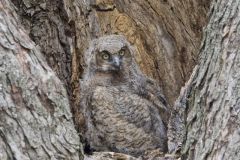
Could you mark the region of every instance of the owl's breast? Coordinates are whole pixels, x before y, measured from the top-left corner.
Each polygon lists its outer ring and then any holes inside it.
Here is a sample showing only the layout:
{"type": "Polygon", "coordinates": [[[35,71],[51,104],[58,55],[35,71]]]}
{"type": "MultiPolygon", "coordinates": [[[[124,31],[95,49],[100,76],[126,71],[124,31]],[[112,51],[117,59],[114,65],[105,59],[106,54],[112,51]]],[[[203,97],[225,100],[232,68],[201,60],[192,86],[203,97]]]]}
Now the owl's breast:
{"type": "Polygon", "coordinates": [[[115,152],[116,151],[125,152],[131,152],[136,153],[140,151],[141,152],[146,149],[151,149],[159,147],[159,143],[156,141],[160,141],[161,138],[159,133],[155,132],[159,127],[155,124],[162,124],[161,119],[158,121],[152,116],[158,114],[151,110],[152,104],[145,99],[137,95],[127,91],[123,88],[111,87],[97,87],[94,92],[92,98],[91,105],[91,109],[93,122],[101,141],[111,148],[116,148],[115,152]]]}
{"type": "Polygon", "coordinates": [[[151,126],[152,126],[151,122],[150,107],[152,104],[145,99],[137,95],[127,91],[126,90],[125,88],[109,87],[97,87],[94,92],[93,94],[92,103],[92,112],[94,116],[95,120],[105,124],[106,125],[111,125],[115,123],[117,124],[118,119],[119,120],[123,120],[127,122],[125,123],[130,123],[138,127],[144,128],[145,131],[148,132],[151,130],[151,126]]]}

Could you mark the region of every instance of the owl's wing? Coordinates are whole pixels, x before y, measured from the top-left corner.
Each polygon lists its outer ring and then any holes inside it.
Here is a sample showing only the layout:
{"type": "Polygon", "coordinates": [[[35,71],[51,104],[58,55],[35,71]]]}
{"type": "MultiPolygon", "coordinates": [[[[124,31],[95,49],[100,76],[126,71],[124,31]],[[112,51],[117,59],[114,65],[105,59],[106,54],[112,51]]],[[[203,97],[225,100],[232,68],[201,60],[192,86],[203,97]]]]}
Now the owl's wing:
{"type": "Polygon", "coordinates": [[[165,125],[166,127],[168,123],[168,119],[170,115],[170,107],[165,98],[160,88],[156,83],[156,82],[146,77],[145,77],[146,79],[144,87],[145,92],[144,97],[153,103],[158,109],[161,117],[165,125]]]}

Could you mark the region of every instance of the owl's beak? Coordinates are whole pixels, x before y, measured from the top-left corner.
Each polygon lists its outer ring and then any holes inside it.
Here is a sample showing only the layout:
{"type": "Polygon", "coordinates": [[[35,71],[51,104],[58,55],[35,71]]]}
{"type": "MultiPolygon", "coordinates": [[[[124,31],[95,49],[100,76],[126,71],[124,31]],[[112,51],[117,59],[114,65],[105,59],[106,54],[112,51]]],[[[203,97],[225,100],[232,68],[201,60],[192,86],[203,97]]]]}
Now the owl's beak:
{"type": "Polygon", "coordinates": [[[120,59],[117,55],[116,57],[113,57],[113,65],[118,71],[120,68],[120,59]]]}

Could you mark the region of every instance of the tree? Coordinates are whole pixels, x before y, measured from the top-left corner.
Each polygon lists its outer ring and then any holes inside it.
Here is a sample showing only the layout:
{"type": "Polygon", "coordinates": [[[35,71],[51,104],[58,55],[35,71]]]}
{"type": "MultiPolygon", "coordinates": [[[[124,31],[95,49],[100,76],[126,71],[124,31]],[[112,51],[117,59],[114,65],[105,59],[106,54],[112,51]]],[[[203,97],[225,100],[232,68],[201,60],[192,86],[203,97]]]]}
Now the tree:
{"type": "Polygon", "coordinates": [[[204,32],[204,36],[200,53],[198,70],[194,79],[193,87],[187,105],[187,114],[186,123],[187,129],[186,138],[183,149],[184,159],[195,159],[199,160],[214,159],[223,159],[234,160],[239,159],[240,155],[239,151],[240,147],[240,134],[239,136],[240,119],[239,115],[240,103],[239,99],[240,95],[240,76],[239,72],[240,52],[239,44],[240,40],[240,9],[239,11],[240,1],[213,1],[210,13],[210,20],[204,32]]]}
{"type": "Polygon", "coordinates": [[[29,38],[22,27],[17,21],[18,17],[13,10],[12,4],[5,0],[0,2],[0,61],[0,160],[13,159],[21,160],[38,159],[74,159],[76,160],[81,158],[81,147],[78,135],[74,127],[72,116],[66,91],[61,82],[47,64],[45,59],[41,54],[38,48],[29,38]]]}
{"type": "Polygon", "coordinates": [[[80,87],[78,82],[84,68],[83,54],[87,47],[90,40],[96,37],[106,34],[123,34],[136,48],[139,54],[136,59],[143,72],[156,80],[162,88],[170,104],[174,103],[179,94],[180,89],[189,78],[194,66],[199,63],[189,82],[175,104],[175,113],[174,124],[180,127],[180,133],[178,129],[172,128],[174,133],[183,135],[178,139],[172,142],[180,144],[185,136],[182,146],[182,159],[207,159],[221,157],[225,159],[236,159],[239,150],[237,129],[239,120],[237,114],[239,104],[238,99],[238,54],[237,42],[239,42],[239,1],[213,1],[208,20],[207,15],[211,1],[204,0],[174,1],[134,0],[130,1],[98,0],[93,1],[77,0],[34,1],[20,0],[0,0],[0,35],[0,70],[0,108],[0,134],[0,154],[5,158],[27,159],[38,155],[39,159],[53,157],[57,159],[65,158],[74,159],[83,158],[79,138],[73,124],[72,117],[69,107],[71,106],[75,126],[78,131],[84,121],[79,110],[79,99],[80,87]],[[207,24],[202,38],[202,27],[207,24]],[[217,120],[222,114],[224,118],[217,120]],[[186,123],[186,133],[181,128],[185,128],[186,123]],[[46,134],[53,138],[42,136],[46,134]],[[20,136],[15,135],[17,130],[20,136]],[[178,117],[182,121],[177,121],[178,117]]]}

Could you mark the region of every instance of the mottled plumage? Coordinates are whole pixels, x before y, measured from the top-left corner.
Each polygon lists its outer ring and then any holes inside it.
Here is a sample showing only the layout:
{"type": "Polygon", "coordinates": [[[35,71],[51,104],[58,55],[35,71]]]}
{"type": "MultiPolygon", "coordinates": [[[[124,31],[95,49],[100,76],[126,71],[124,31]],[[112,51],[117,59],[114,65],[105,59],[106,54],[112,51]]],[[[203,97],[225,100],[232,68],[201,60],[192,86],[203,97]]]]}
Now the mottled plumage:
{"type": "Polygon", "coordinates": [[[168,119],[168,111],[166,102],[158,87],[155,82],[143,75],[139,69],[134,59],[134,49],[123,36],[117,35],[110,35],[92,41],[89,48],[85,54],[85,59],[87,66],[81,82],[81,109],[84,114],[85,122],[85,127],[83,131],[83,135],[91,149],[98,151],[109,151],[120,152],[136,156],[143,155],[146,150],[160,149],[161,151],[166,152],[167,146],[166,124],[168,119]]]}

